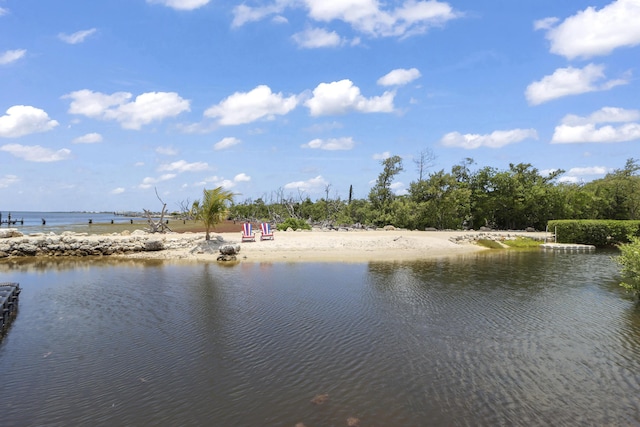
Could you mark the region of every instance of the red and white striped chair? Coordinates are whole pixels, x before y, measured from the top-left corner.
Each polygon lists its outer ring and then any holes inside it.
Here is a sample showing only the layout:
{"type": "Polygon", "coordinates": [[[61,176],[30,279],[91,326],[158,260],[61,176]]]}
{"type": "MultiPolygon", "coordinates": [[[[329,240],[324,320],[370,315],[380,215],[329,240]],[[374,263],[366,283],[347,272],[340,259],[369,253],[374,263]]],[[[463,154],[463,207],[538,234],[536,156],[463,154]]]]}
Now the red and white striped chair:
{"type": "Polygon", "coordinates": [[[255,241],[255,234],[252,230],[252,226],[250,222],[246,222],[243,224],[242,237],[241,242],[250,241],[255,241]]]}
{"type": "Polygon", "coordinates": [[[274,235],[272,230],[270,224],[265,222],[260,224],[261,232],[260,240],[272,240],[274,239],[274,235]]]}

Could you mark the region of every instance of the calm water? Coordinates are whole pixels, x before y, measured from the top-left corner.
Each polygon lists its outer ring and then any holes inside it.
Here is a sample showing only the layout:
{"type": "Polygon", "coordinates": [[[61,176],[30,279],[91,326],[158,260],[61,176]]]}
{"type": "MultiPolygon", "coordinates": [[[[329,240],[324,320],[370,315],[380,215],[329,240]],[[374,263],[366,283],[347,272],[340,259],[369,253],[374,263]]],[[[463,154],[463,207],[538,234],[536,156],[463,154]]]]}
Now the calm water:
{"type": "Polygon", "coordinates": [[[69,229],[69,225],[74,225],[73,229],[79,231],[90,232],[91,228],[88,220],[92,220],[93,224],[109,224],[112,220],[116,223],[129,223],[131,219],[138,220],[141,218],[118,215],[113,213],[77,212],[46,212],[24,211],[0,211],[1,221],[0,227],[7,228],[9,226],[6,222],[11,214],[11,221],[17,220],[17,222],[9,227],[16,228],[25,234],[39,232],[61,232],[69,229]],[[46,220],[43,226],[42,219],[46,220]]]}
{"type": "Polygon", "coordinates": [[[640,425],[640,310],[618,287],[617,266],[610,260],[611,253],[557,254],[540,251],[508,253],[404,264],[241,264],[230,267],[213,263],[178,265],[155,262],[124,262],[79,260],[0,262],[0,281],[19,281],[23,288],[18,316],[0,343],[0,414],[2,426],[136,425],[207,426],[347,426],[347,417],[359,417],[361,426],[511,426],[640,425]],[[309,402],[317,395],[327,393],[330,399],[319,406],[309,402]]]}

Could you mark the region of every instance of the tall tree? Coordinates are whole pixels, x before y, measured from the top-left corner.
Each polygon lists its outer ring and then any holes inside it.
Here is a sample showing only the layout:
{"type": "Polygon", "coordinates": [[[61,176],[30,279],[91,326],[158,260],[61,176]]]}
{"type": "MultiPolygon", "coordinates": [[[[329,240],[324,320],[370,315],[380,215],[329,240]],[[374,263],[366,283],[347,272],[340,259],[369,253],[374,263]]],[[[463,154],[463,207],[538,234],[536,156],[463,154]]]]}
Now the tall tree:
{"type": "Polygon", "coordinates": [[[203,221],[206,232],[205,240],[210,240],[210,230],[217,224],[223,221],[227,216],[229,209],[229,205],[233,200],[233,193],[225,190],[221,186],[210,190],[204,189],[202,202],[198,201],[194,202],[193,207],[197,209],[197,218],[203,221]]]}
{"type": "Polygon", "coordinates": [[[377,217],[374,221],[380,224],[388,221],[390,206],[394,198],[394,195],[391,189],[391,185],[395,176],[403,170],[402,157],[395,155],[381,161],[383,170],[378,177],[376,183],[369,193],[369,199],[375,212],[377,217]]]}

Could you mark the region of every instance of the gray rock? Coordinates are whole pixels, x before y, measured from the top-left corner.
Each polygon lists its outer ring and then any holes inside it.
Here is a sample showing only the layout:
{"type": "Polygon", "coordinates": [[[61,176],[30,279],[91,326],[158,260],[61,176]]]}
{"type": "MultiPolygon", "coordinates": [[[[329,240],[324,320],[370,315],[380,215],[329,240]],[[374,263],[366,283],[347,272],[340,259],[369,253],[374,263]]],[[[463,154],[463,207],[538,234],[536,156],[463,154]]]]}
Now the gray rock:
{"type": "Polygon", "coordinates": [[[23,237],[23,233],[14,228],[9,228],[5,229],[0,229],[0,238],[8,238],[19,237],[23,237]]]}
{"type": "Polygon", "coordinates": [[[160,240],[148,240],[147,242],[146,240],[144,247],[145,251],[160,251],[164,249],[164,243],[160,240]]]}
{"type": "Polygon", "coordinates": [[[240,251],[241,246],[239,245],[224,245],[219,248],[219,252],[223,255],[237,255],[240,251]]]}

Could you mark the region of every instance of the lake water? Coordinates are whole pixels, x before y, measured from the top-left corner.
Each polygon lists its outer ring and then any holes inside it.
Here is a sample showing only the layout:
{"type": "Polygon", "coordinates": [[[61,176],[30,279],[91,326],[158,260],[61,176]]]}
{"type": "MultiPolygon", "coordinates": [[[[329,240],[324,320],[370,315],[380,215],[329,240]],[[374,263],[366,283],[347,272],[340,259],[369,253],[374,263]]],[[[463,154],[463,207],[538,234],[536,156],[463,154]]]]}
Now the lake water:
{"type": "Polygon", "coordinates": [[[508,251],[421,262],[352,264],[310,263],[173,264],[157,262],[94,260],[25,260],[0,262],[0,282],[19,282],[23,288],[18,315],[0,343],[0,416],[2,426],[138,425],[195,426],[346,426],[348,417],[360,418],[360,426],[511,426],[640,425],[640,309],[618,286],[618,268],[611,260],[612,252],[570,253],[508,251]],[[312,398],[327,393],[328,401],[313,405],[312,398]]]}

